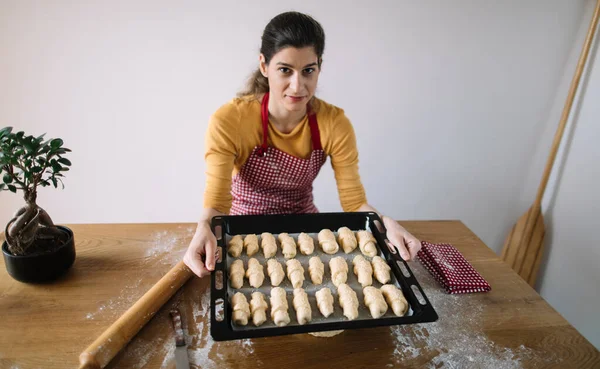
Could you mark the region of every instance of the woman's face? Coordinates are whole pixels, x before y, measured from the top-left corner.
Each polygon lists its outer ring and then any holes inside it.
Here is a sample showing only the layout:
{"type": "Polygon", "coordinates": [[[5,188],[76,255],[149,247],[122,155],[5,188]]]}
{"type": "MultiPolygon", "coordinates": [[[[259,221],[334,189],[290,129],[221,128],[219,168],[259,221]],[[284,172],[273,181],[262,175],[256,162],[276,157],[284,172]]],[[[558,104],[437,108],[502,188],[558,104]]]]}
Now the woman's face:
{"type": "Polygon", "coordinates": [[[263,75],[268,78],[270,93],[270,101],[273,101],[280,110],[282,108],[288,111],[301,111],[305,109],[307,103],[314,95],[317,84],[320,69],[318,65],[319,61],[313,47],[296,48],[292,47],[288,47],[281,50],[274,55],[267,66],[264,56],[260,54],[260,68],[263,75]]]}

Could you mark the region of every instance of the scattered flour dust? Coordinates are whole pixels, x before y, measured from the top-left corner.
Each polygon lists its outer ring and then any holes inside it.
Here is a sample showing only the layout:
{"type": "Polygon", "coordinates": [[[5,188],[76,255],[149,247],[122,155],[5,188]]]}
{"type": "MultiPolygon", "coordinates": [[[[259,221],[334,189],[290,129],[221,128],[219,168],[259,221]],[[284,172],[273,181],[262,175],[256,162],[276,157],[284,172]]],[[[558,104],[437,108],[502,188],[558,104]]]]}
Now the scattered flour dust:
{"type": "MultiPolygon", "coordinates": [[[[139,369],[146,368],[150,360],[158,353],[161,355],[168,355],[167,351],[166,338],[164,337],[156,337],[151,340],[143,340],[138,337],[138,338],[128,345],[127,344],[125,354],[126,356],[135,358],[133,366],[129,369],[139,369]]],[[[173,343],[170,355],[172,358],[174,351],[174,345],[173,343]]]]}
{"type": "Polygon", "coordinates": [[[189,242],[193,236],[195,231],[194,227],[187,227],[184,233],[175,233],[164,230],[166,231],[155,232],[152,236],[153,242],[153,246],[146,250],[145,258],[156,259],[163,264],[173,264],[182,259],[189,242]]]}
{"type": "Polygon", "coordinates": [[[119,296],[109,300],[99,306],[97,310],[86,314],[86,319],[93,320],[98,316],[107,316],[111,318],[114,318],[121,315],[141,297],[145,291],[140,291],[139,287],[143,279],[139,278],[131,284],[124,287],[119,296]]]}
{"type": "Polygon", "coordinates": [[[207,290],[202,296],[201,301],[194,301],[193,305],[193,312],[194,322],[197,326],[198,332],[198,337],[195,337],[195,341],[194,348],[189,350],[188,353],[190,360],[190,364],[194,364],[199,366],[204,369],[217,368],[216,364],[209,357],[211,351],[215,343],[210,334],[210,319],[206,318],[210,313],[210,294],[207,290]],[[205,319],[207,323],[205,325],[205,319]]]}
{"type": "MultiPolygon", "coordinates": [[[[210,313],[210,291],[206,290],[200,301],[194,301],[192,306],[193,310],[193,322],[188,323],[197,326],[197,336],[190,336],[188,328],[184,329],[184,333],[186,337],[186,342],[190,343],[188,347],[188,355],[191,365],[195,365],[203,369],[223,368],[223,365],[217,363],[210,358],[211,354],[216,357],[221,361],[225,359],[219,349],[222,347],[235,346],[239,346],[237,350],[226,350],[230,352],[239,352],[243,357],[255,352],[252,341],[248,339],[233,341],[215,342],[210,334],[210,320],[208,317],[210,313]]],[[[170,345],[168,351],[165,356],[161,369],[167,368],[169,364],[174,358],[174,345],[170,345]]],[[[263,363],[257,360],[258,365],[263,363]]]]}
{"type": "MultiPolygon", "coordinates": [[[[178,229],[184,229],[184,231],[175,232],[163,231],[156,232],[151,236],[152,242],[152,246],[147,249],[144,255],[146,262],[174,265],[181,260],[189,242],[195,231],[195,227],[187,227],[179,226],[178,229]]],[[[131,306],[146,292],[139,289],[143,278],[132,279],[134,282],[124,287],[118,296],[101,304],[95,312],[90,312],[86,314],[86,319],[93,320],[97,317],[106,315],[112,319],[124,312],[131,306]]]]}
{"type": "MultiPolygon", "coordinates": [[[[199,301],[197,300],[192,303],[193,320],[185,324],[184,333],[188,348],[188,357],[192,366],[204,369],[221,369],[226,365],[213,361],[215,357],[221,362],[226,359],[222,352],[234,352],[244,357],[254,353],[253,342],[249,339],[233,341],[215,342],[210,334],[210,321],[208,317],[210,313],[210,291],[206,290],[199,301]],[[197,334],[190,334],[189,326],[198,327],[193,330],[197,334]],[[236,347],[232,351],[231,347],[236,347]]],[[[173,367],[175,348],[174,340],[171,335],[157,336],[148,341],[138,337],[126,346],[124,356],[135,358],[135,364],[127,369],[139,369],[146,368],[151,360],[158,355],[162,358],[161,369],[173,367]]],[[[185,304],[180,307],[183,316],[185,314],[185,304]]],[[[260,360],[256,360],[257,364],[263,364],[260,360]]],[[[163,315],[169,312],[162,312],[163,315]]]]}
{"type": "MultiPolygon", "coordinates": [[[[220,362],[226,359],[219,348],[235,346],[236,350],[221,350],[221,351],[236,352],[246,356],[255,352],[252,341],[248,339],[215,343],[210,334],[210,290],[206,290],[200,300],[193,301],[193,321],[188,323],[197,327],[197,335],[190,335],[187,323],[184,332],[188,346],[188,354],[191,365],[195,365],[203,369],[222,368],[221,364],[214,362],[209,356],[216,357],[220,362]]],[[[173,265],[181,260],[189,242],[193,236],[196,228],[179,226],[180,231],[176,232],[162,231],[152,234],[153,245],[144,252],[145,262],[173,265]]],[[[158,354],[164,357],[161,365],[162,369],[172,366],[174,358],[175,346],[173,340],[169,337],[158,336],[150,340],[145,340],[140,337],[126,347],[126,355],[136,357],[136,363],[133,369],[140,369],[146,367],[151,359],[158,354]]],[[[86,319],[93,320],[97,317],[117,318],[140,298],[146,291],[140,291],[139,287],[143,278],[134,278],[132,283],[124,287],[119,296],[102,303],[97,310],[86,314],[86,319]]],[[[256,364],[262,364],[259,359],[256,364]]]]}
{"type": "MultiPolygon", "coordinates": [[[[420,264],[416,263],[412,269],[424,289],[429,299],[440,317],[437,322],[402,326],[390,326],[390,332],[396,346],[394,356],[398,365],[405,359],[413,359],[423,355],[434,356],[428,367],[433,368],[490,368],[499,369],[522,368],[521,360],[528,360],[533,358],[533,351],[522,345],[516,349],[501,348],[486,337],[481,328],[483,309],[478,300],[470,299],[468,295],[450,295],[445,292],[420,264]]],[[[553,358],[543,358],[543,360],[550,360],[553,358]]],[[[392,363],[387,367],[394,367],[392,363]]]]}

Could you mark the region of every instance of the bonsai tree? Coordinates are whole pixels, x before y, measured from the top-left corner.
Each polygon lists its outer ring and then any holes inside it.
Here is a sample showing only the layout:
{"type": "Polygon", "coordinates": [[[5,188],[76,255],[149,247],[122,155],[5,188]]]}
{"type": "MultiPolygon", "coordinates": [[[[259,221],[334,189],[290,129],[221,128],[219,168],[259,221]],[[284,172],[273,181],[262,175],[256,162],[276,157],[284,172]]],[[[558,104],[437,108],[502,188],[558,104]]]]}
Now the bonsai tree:
{"type": "Polygon", "coordinates": [[[5,235],[8,251],[14,255],[27,255],[52,250],[59,247],[67,241],[68,235],[55,226],[51,218],[45,210],[36,204],[38,186],[46,187],[52,185],[57,189],[59,181],[64,189],[62,180],[64,172],[69,170],[71,163],[64,155],[72,150],[63,147],[63,140],[59,138],[44,141],[45,134],[38,137],[27,136],[22,132],[12,133],[12,127],[7,127],[0,130],[0,176],[2,180],[0,184],[0,191],[22,192],[26,204],[16,212],[5,228],[5,235]]]}

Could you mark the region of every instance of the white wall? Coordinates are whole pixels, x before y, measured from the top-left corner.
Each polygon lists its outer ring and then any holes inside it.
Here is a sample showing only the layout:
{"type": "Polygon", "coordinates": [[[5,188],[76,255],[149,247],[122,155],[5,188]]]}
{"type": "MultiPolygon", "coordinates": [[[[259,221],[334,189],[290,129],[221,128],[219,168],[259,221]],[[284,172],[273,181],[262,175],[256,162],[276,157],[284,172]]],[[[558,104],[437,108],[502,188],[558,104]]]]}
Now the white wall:
{"type": "MultiPolygon", "coordinates": [[[[442,1],[355,1],[343,3],[311,0],[300,2],[273,0],[257,2],[237,1],[55,1],[51,2],[0,0],[0,125],[63,138],[72,151],[73,168],[66,179],[66,190],[42,189],[38,199],[58,223],[141,222],[195,221],[200,211],[204,186],[203,137],[209,115],[233,96],[257,62],[261,31],[271,17],[281,11],[293,9],[312,13],[325,27],[327,39],[319,96],[345,108],[358,134],[362,174],[370,203],[397,219],[461,219],[491,247],[498,252],[523,203],[520,197],[535,151],[581,19],[584,1],[515,0],[499,2],[470,0],[442,1]]],[[[328,165],[316,183],[315,196],[322,211],[340,210],[333,176],[328,165]]],[[[4,224],[21,200],[6,191],[0,195],[0,224],[4,224]]]]}
{"type": "MultiPolygon", "coordinates": [[[[544,255],[536,288],[542,296],[595,346],[600,349],[600,319],[596,316],[600,305],[600,250],[597,234],[600,199],[599,187],[600,179],[600,125],[600,59],[598,50],[600,43],[600,31],[597,30],[587,67],[584,72],[559,152],[543,202],[543,208],[547,229],[544,255]]],[[[572,49],[550,116],[542,135],[532,166],[525,196],[532,202],[539,182],[560,117],[587,31],[596,1],[587,0],[586,12],[577,35],[577,42],[572,49]]]]}

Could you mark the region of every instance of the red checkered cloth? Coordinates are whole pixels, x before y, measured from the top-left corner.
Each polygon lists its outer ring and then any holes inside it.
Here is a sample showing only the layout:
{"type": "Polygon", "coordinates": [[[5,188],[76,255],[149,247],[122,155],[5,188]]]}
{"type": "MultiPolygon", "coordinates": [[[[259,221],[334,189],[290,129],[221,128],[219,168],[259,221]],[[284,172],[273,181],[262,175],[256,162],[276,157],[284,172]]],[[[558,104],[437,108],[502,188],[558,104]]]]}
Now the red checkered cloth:
{"type": "Polygon", "coordinates": [[[428,242],[422,241],[422,247],[417,256],[423,264],[435,278],[445,289],[447,293],[452,294],[483,292],[491,291],[491,286],[473,267],[454,246],[445,243],[433,244],[428,242]]]}

